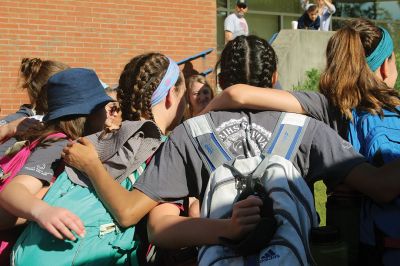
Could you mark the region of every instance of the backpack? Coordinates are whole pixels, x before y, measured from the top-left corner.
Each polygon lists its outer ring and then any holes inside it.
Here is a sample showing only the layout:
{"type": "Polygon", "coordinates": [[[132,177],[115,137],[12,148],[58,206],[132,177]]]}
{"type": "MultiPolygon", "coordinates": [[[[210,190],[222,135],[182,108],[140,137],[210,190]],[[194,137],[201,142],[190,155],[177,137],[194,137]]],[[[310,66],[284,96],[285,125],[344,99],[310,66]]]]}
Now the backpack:
{"type": "MultiPolygon", "coordinates": [[[[27,145],[24,143],[16,153],[5,155],[0,158],[0,191],[2,191],[5,187],[16,175],[22,168],[25,164],[33,150],[41,143],[45,140],[51,138],[66,138],[66,135],[62,133],[54,133],[48,135],[44,140],[38,139],[33,141],[27,145]]],[[[13,229],[5,230],[0,231],[0,259],[1,265],[5,265],[6,261],[8,265],[9,257],[11,251],[11,247],[17,239],[21,231],[21,228],[17,228],[13,229]]],[[[44,188],[37,193],[36,197],[41,198],[46,193],[48,188],[44,188]]],[[[61,170],[64,166],[62,162],[55,173],[53,179],[55,179],[60,172],[61,174],[61,170]]]]}
{"type": "MultiPolygon", "coordinates": [[[[260,187],[271,200],[272,215],[276,222],[274,230],[274,223],[267,223],[266,227],[260,229],[259,226],[245,238],[244,243],[234,244],[221,240],[228,245],[201,246],[198,257],[199,265],[304,265],[315,264],[310,251],[309,238],[311,228],[318,225],[313,196],[305,181],[291,162],[295,155],[309,121],[308,117],[296,114],[282,113],[270,140],[260,155],[244,159],[234,158],[219,139],[209,113],[183,122],[194,145],[198,148],[200,156],[211,174],[205,192],[201,208],[201,216],[208,218],[230,218],[233,203],[243,198],[242,194],[250,189],[258,195],[260,194],[260,187]],[[258,246],[255,250],[237,249],[238,246],[258,246]]],[[[269,201],[263,199],[264,205],[269,201]]]]}
{"type": "MultiPolygon", "coordinates": [[[[383,119],[378,115],[373,115],[366,112],[352,111],[354,122],[349,124],[349,141],[355,149],[365,156],[369,161],[376,166],[380,166],[396,159],[400,158],[400,109],[398,106],[398,112],[394,112],[387,110],[383,111],[383,119]]],[[[400,258],[400,228],[398,224],[400,220],[400,197],[389,203],[383,204],[374,202],[367,198],[363,200],[360,217],[360,239],[361,243],[374,247],[373,249],[377,251],[378,260],[385,265],[397,265],[400,258]]]]}
{"type": "MultiPolygon", "coordinates": [[[[45,230],[39,227],[37,223],[30,223],[19,238],[13,249],[11,258],[13,265],[39,265],[43,266],[48,265],[138,265],[136,253],[138,248],[138,242],[134,240],[135,227],[124,228],[120,228],[98,197],[93,187],[85,187],[72,183],[65,170],[57,179],[46,195],[44,201],[53,206],[57,206],[65,208],[77,215],[84,222],[86,233],[84,238],[78,238],[74,241],[57,239],[45,230]]],[[[145,168],[145,162],[133,174],[123,180],[120,184],[127,189],[131,190],[134,182],[145,168]]]]}
{"type": "Polygon", "coordinates": [[[21,148],[15,153],[9,155],[7,154],[0,158],[0,191],[2,191],[6,185],[11,181],[24,165],[29,157],[32,151],[41,143],[47,139],[52,138],[66,138],[66,135],[63,133],[53,133],[42,139],[36,139],[30,143],[26,144],[24,142],[21,148]]]}

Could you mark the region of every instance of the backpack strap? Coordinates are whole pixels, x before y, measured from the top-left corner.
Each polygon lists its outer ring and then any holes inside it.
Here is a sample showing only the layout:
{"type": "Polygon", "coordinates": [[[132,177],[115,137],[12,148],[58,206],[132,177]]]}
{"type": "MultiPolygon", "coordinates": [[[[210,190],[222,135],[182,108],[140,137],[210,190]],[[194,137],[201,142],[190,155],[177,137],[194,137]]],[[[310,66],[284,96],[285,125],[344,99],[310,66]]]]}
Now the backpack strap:
{"type": "Polygon", "coordinates": [[[207,114],[195,117],[185,121],[184,125],[195,147],[200,146],[201,150],[200,155],[207,168],[210,173],[223,164],[228,161],[232,160],[234,157],[224,146],[222,142],[219,138],[217,134],[215,134],[215,127],[210,117],[210,114],[207,114]]]}
{"type": "Polygon", "coordinates": [[[272,155],[278,155],[288,160],[292,161],[297,152],[299,146],[309,122],[310,118],[304,115],[292,113],[282,113],[276,126],[273,132],[271,139],[266,146],[263,152],[263,155],[269,154],[272,155]]]}
{"type": "MultiPolygon", "coordinates": [[[[310,118],[304,115],[292,113],[288,113],[282,112],[278,121],[275,127],[270,140],[262,153],[262,157],[267,157],[267,155],[278,155],[290,161],[292,161],[297,152],[298,148],[300,144],[309,122],[310,118]]],[[[266,165],[268,164],[268,160],[263,160],[258,167],[254,170],[253,175],[254,178],[261,178],[265,169],[266,165]]]]}

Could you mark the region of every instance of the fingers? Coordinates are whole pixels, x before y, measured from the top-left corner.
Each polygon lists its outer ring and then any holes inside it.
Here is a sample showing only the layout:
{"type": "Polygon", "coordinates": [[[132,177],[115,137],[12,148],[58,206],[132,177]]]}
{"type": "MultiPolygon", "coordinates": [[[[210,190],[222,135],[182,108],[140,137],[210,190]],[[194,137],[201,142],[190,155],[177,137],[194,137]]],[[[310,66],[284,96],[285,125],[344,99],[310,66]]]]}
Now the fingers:
{"type": "Polygon", "coordinates": [[[85,145],[83,146],[93,147],[93,145],[88,139],[84,137],[79,137],[81,138],[78,138],[77,142],[80,144],[85,145]]]}
{"type": "Polygon", "coordinates": [[[249,196],[249,197],[241,201],[239,201],[236,203],[235,204],[236,207],[241,208],[245,208],[255,206],[262,206],[263,204],[262,200],[259,197],[255,196],[249,196]]]}
{"type": "Polygon", "coordinates": [[[84,237],[85,233],[85,228],[80,218],[72,213],[69,213],[68,216],[64,222],[65,225],[70,229],[75,232],[78,236],[83,237],[84,237]]]}
{"type": "Polygon", "coordinates": [[[74,241],[76,238],[72,232],[72,231],[76,233],[79,237],[84,237],[85,233],[85,229],[83,224],[81,220],[77,216],[66,210],[61,210],[58,217],[54,217],[53,221],[46,224],[45,228],[54,236],[59,239],[68,239],[74,241]]]}
{"type": "Polygon", "coordinates": [[[48,224],[50,225],[45,226],[45,229],[55,237],[61,240],[63,240],[63,237],[58,231],[52,224],[48,224]]]}
{"type": "Polygon", "coordinates": [[[61,222],[61,221],[57,223],[54,226],[56,229],[63,237],[73,241],[77,238],[72,234],[72,233],[67,227],[64,223],[66,221],[61,222]]]}

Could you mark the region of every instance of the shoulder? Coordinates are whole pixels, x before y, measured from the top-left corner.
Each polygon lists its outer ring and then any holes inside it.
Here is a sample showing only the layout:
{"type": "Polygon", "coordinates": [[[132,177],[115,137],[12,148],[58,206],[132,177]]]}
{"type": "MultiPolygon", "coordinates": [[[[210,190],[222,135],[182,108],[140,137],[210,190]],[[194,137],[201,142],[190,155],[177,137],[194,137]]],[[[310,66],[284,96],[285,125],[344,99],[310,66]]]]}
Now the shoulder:
{"type": "Polygon", "coordinates": [[[34,113],[30,106],[28,105],[21,105],[19,110],[16,112],[0,119],[0,125],[6,124],[13,121],[23,117],[29,117],[34,115],[34,113]]]}

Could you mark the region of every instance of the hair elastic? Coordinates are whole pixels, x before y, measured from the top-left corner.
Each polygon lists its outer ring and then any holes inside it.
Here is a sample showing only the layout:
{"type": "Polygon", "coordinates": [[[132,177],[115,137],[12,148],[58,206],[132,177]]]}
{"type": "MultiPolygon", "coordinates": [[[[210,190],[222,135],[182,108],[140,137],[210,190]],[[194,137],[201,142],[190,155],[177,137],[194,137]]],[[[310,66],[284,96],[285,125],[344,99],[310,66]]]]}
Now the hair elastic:
{"type": "Polygon", "coordinates": [[[382,65],[386,58],[390,57],[392,55],[393,49],[393,42],[391,37],[387,30],[381,27],[379,27],[382,33],[382,36],[380,41],[378,45],[372,53],[367,57],[366,56],[367,63],[371,70],[374,72],[382,65]]]}
{"type": "Polygon", "coordinates": [[[163,100],[166,96],[167,95],[169,90],[174,86],[178,79],[179,78],[180,70],[176,62],[171,59],[168,56],[169,64],[168,68],[163,78],[152,95],[151,100],[151,106],[153,106],[157,104],[163,100]]]}

